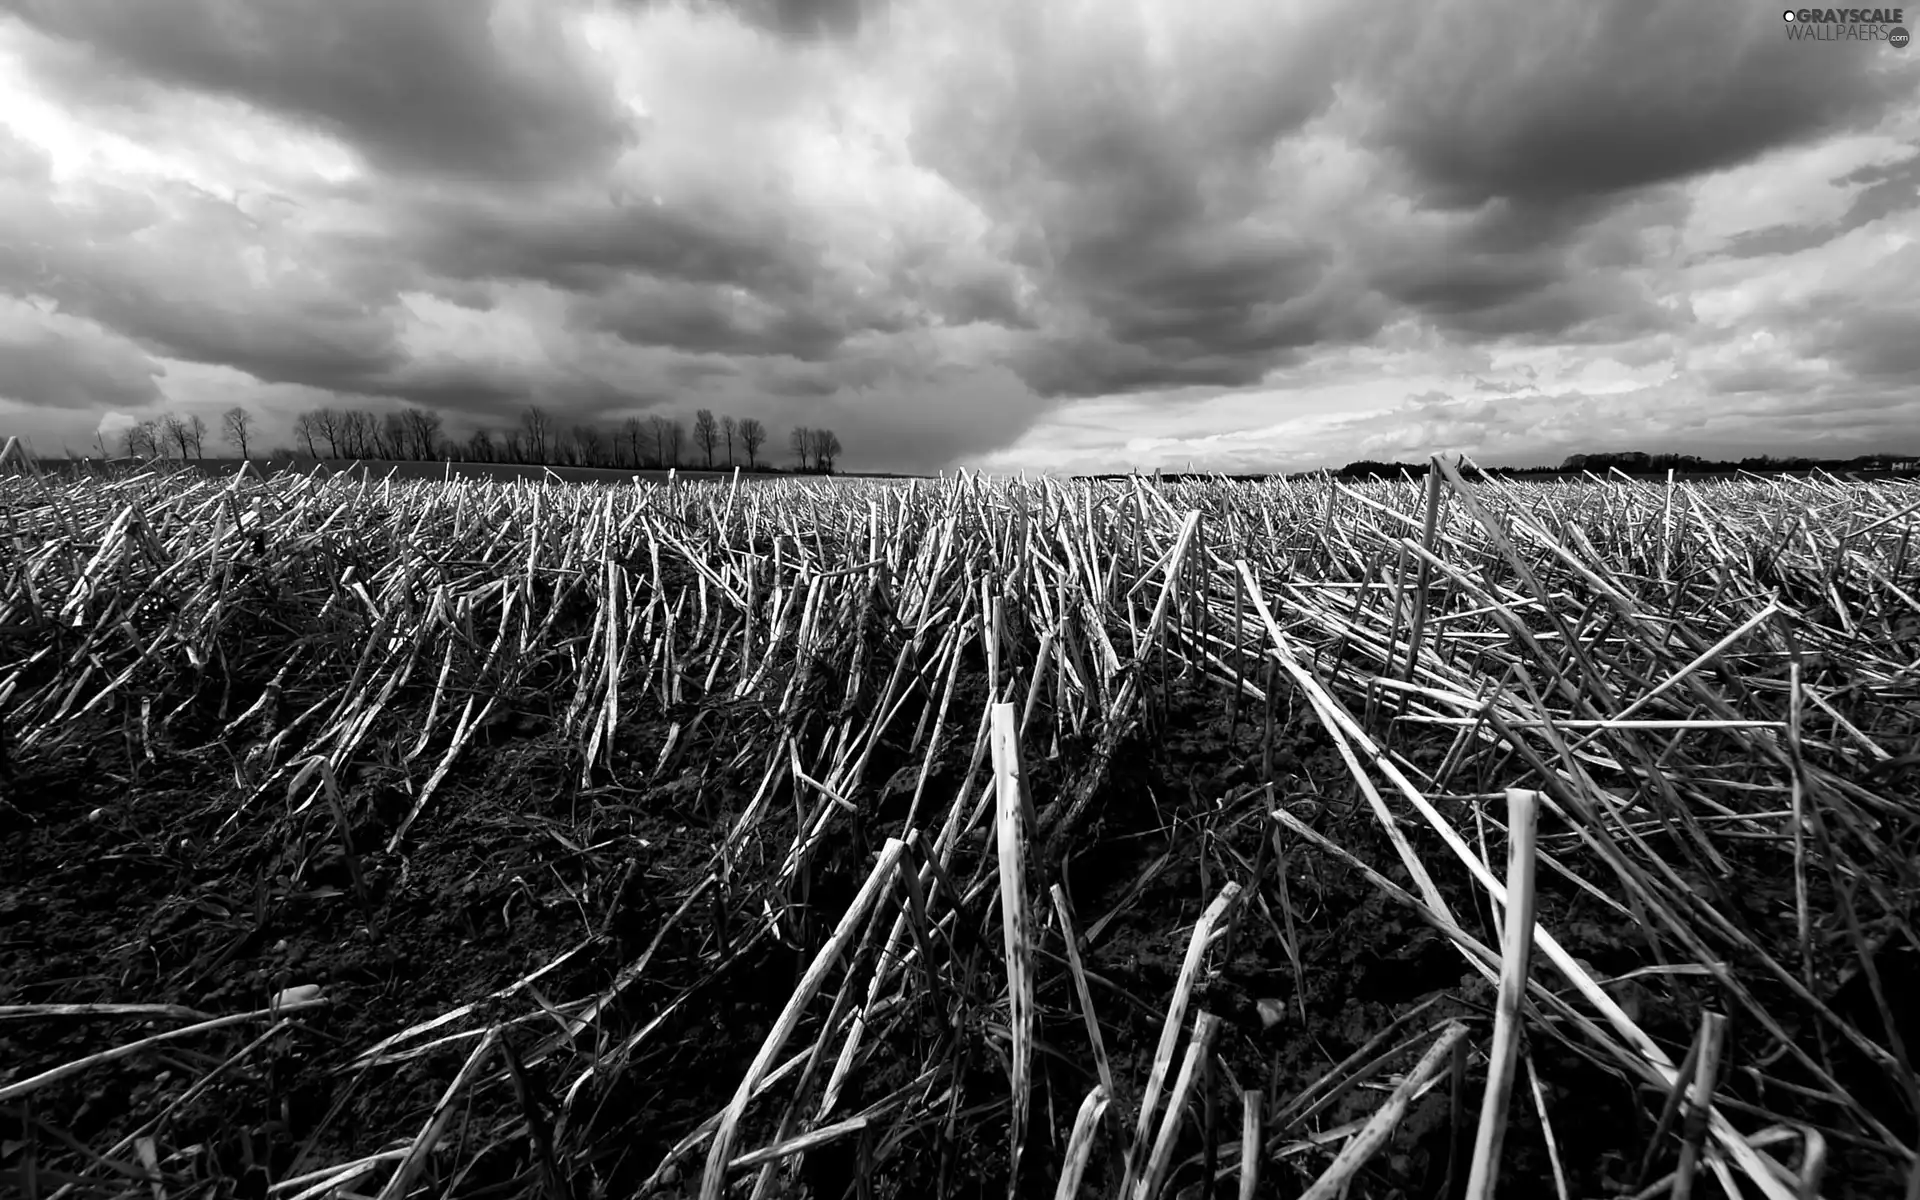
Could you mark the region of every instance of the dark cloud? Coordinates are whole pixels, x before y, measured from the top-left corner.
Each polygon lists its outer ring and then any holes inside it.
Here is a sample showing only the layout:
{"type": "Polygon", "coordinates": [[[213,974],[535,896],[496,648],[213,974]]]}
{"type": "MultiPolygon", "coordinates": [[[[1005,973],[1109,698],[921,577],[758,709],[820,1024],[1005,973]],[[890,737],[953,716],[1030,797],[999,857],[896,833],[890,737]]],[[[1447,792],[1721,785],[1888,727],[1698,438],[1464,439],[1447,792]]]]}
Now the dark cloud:
{"type": "MultiPolygon", "coordinates": [[[[1634,273],[1668,251],[1646,238],[1647,226],[1684,220],[1684,205],[1648,190],[1753,158],[1879,112],[1914,81],[1910,72],[1865,69],[1847,53],[1814,55],[1780,35],[1777,13],[1727,1],[1595,6],[1515,0],[1443,3],[1403,0],[1357,24],[1311,19],[1268,59],[1251,33],[1239,46],[1218,38],[1207,61],[1182,61],[1179,43],[1150,58],[1117,15],[1114,30],[1075,29],[1084,46],[1025,8],[1008,22],[1005,47],[916,116],[916,154],[1017,235],[1014,256],[1035,280],[1043,344],[1025,345],[1012,361],[1039,392],[1062,396],[1255,382],[1306,347],[1368,338],[1403,309],[1458,337],[1606,344],[1674,328],[1690,318],[1685,308],[1662,303],[1634,273]],[[1277,148],[1312,133],[1321,116],[1349,126],[1402,167],[1415,204],[1406,223],[1370,229],[1309,221],[1270,168],[1277,148]],[[1209,84],[1189,88],[1171,80],[1181,70],[1209,84]]],[[[1865,204],[1899,204],[1891,183],[1865,204]]]]}
{"type": "Polygon", "coordinates": [[[1101,338],[1056,336],[1035,339],[1011,358],[1022,379],[1040,395],[1054,397],[1084,397],[1186,387],[1235,387],[1253,383],[1270,368],[1286,363],[1292,356],[1284,351],[1265,352],[1254,358],[1218,354],[1163,357],[1146,348],[1101,338]]]}
{"type": "Polygon", "coordinates": [[[83,410],[93,406],[141,407],[161,398],[155,379],[164,372],[158,364],[125,344],[107,344],[71,333],[43,327],[24,331],[20,335],[0,336],[0,397],[33,407],[62,411],[83,410]]]}
{"type": "MultiPolygon", "coordinates": [[[[857,32],[866,20],[889,7],[888,0],[676,0],[684,6],[699,11],[727,13],[748,24],[785,38],[802,41],[823,38],[845,38],[857,32]]],[[[649,8],[677,2],[673,0],[629,0],[634,8],[649,8]]]]}
{"type": "Polygon", "coordinates": [[[87,320],[142,345],[149,353],[186,361],[232,367],[266,382],[294,383],[324,389],[354,389],[403,365],[392,316],[355,297],[317,286],[285,286],[250,296],[245,285],[214,290],[181,271],[181,261],[140,259],[117,253],[113,243],[43,241],[30,252],[0,255],[0,289],[50,299],[63,314],[87,320]]]}
{"type": "Polygon", "coordinates": [[[768,447],[784,459],[786,430],[795,422],[834,429],[860,461],[885,464],[884,469],[930,472],[962,459],[1004,449],[1030,428],[1040,402],[1019,377],[1009,370],[949,367],[911,371],[882,371],[863,386],[843,390],[835,399],[791,418],[770,409],[767,423],[777,445],[768,447]]]}
{"type": "Polygon", "coordinates": [[[936,246],[902,251],[888,278],[889,289],[903,304],[921,315],[925,323],[953,325],[988,324],[1008,329],[1034,329],[1036,317],[1022,298],[1018,268],[1003,262],[952,262],[936,246]]]}
{"type": "MultiPolygon", "coordinates": [[[[409,206],[395,226],[394,239],[404,257],[432,275],[459,281],[539,282],[570,294],[569,311],[582,328],[610,333],[633,345],[708,354],[789,356],[813,362],[831,357],[848,338],[863,332],[894,332],[933,317],[916,317],[913,296],[860,296],[838,278],[823,249],[792,217],[771,209],[753,210],[716,196],[668,200],[616,195],[526,204],[439,195],[409,206]]],[[[934,300],[949,313],[971,305],[974,316],[995,313],[1010,302],[1002,279],[972,277],[948,290],[942,284],[922,281],[920,300],[934,300]]]]}
{"type": "Polygon", "coordinates": [[[1920,152],[1890,163],[1865,166],[1834,179],[1835,185],[1859,187],[1845,213],[1836,222],[1807,225],[1778,225],[1737,234],[1716,256],[1728,258],[1752,258],[1794,254],[1813,249],[1880,219],[1912,210],[1920,193],[1920,152]]]}
{"type": "MultiPolygon", "coordinates": [[[[1669,261],[1671,251],[1648,239],[1648,230],[1680,224],[1685,209],[1657,187],[1744,162],[1883,112],[1894,96],[1914,90],[1912,71],[1868,68],[1846,50],[1813,54],[1783,37],[1777,12],[1730,3],[1664,2],[1601,6],[1512,1],[1408,3],[1367,54],[1374,60],[1360,75],[1371,82],[1368,135],[1405,165],[1420,204],[1465,219],[1386,235],[1376,245],[1368,275],[1382,293],[1458,337],[1603,344],[1674,329],[1691,319],[1686,307],[1660,304],[1634,269],[1669,261]]],[[[1843,230],[1770,230],[1741,240],[1736,254],[1788,252],[1823,243],[1843,230]]],[[[1868,182],[1846,229],[1902,206],[1897,174],[1868,182]]]]}
{"type": "Polygon", "coordinates": [[[506,21],[475,0],[141,0],[5,0],[5,6],[41,32],[88,46],[103,60],[87,73],[69,72],[60,82],[73,98],[126,102],[132,80],[225,96],[339,135],[383,171],[504,182],[550,182],[606,162],[630,137],[613,95],[589,59],[568,43],[543,9],[523,20],[506,21]]]}
{"type": "Polygon", "coordinates": [[[1907,243],[1876,258],[1869,269],[1844,287],[1824,286],[1795,296],[1790,302],[1776,302],[1762,311],[1768,325],[1783,332],[1785,342],[1804,359],[1825,363],[1829,376],[1867,387],[1890,388],[1906,397],[1920,380],[1920,277],[1920,244],[1907,243]]]}
{"type": "Polygon", "coordinates": [[[1764,395],[1785,391],[1806,389],[1810,395],[1812,385],[1817,384],[1819,373],[1797,365],[1752,363],[1724,369],[1701,372],[1702,383],[1710,392],[1726,395],[1764,395]]]}
{"type": "Polygon", "coordinates": [[[320,299],[248,310],[180,300],[154,292],[111,292],[91,288],[65,301],[62,308],[94,319],[170,358],[231,367],[266,382],[296,383],[312,387],[352,389],[398,368],[406,360],[396,343],[391,317],[364,311],[350,302],[320,299]]]}
{"type": "Polygon", "coordinates": [[[1520,253],[1442,256],[1430,244],[1401,258],[1382,262],[1373,269],[1373,282],[1386,296],[1446,323],[1461,323],[1479,314],[1511,308],[1553,287],[1567,272],[1564,256],[1553,246],[1537,247],[1520,253]]]}
{"type": "Polygon", "coordinates": [[[1862,305],[1843,316],[1832,316],[1818,323],[1814,339],[1827,356],[1860,381],[1913,384],[1920,381],[1920,306],[1909,306],[1903,311],[1875,310],[1862,305]]]}
{"type": "Polygon", "coordinates": [[[1880,270],[1793,306],[1745,294],[1737,258],[1805,250],[1915,208],[1920,157],[1861,169],[1833,182],[1857,191],[1837,223],[1740,235],[1695,277],[1679,254],[1699,176],[1899,112],[1920,58],[1787,43],[1774,11],[1728,0],[1650,0],[1625,6],[1546,0],[1387,0],[1384,7],[1220,5],[1206,13],[1017,1],[954,13],[933,3],[894,15],[889,0],[623,0],[631,12],[673,4],[718,19],[576,35],[571,18],[598,6],[446,0],[0,0],[0,30],[32,89],[200,180],[255,172],[216,196],[158,171],[117,187],[111,156],[50,155],[0,130],[0,291],[27,306],[0,310],[0,373],[38,409],[146,406],[158,396],[159,362],[208,364],[325,404],[433,406],[456,428],[509,424],[532,402],[567,424],[694,407],[837,428],[861,464],[931,466],[1008,446],[1051,406],[1093,396],[1345,383],[1357,361],[1468,381],[1355,431],[1384,445],[1589,446],[1583,436],[1727,436],[1711,405],[1548,398],[1491,366],[1497,346],[1562,347],[1558,371],[1605,357],[1631,370],[1713,344],[1685,289],[1710,278],[1718,313],[1752,310],[1775,350],[1713,346],[1687,385],[1764,420],[1814,414],[1765,404],[1788,388],[1809,404],[1842,403],[1806,361],[1858,385],[1843,402],[1858,428],[1920,374],[1913,264],[1894,253],[1880,270]],[[262,132],[246,107],[331,135],[369,168],[346,183],[237,144],[262,132]],[[187,96],[225,98],[242,135],[167,124],[211,111],[187,96]],[[621,38],[658,35],[685,45],[624,58],[621,38]]]}
{"type": "Polygon", "coordinates": [[[1403,0],[1375,32],[1373,80],[1382,98],[1375,135],[1406,158],[1430,203],[1471,208],[1495,197],[1558,203],[1610,195],[1746,162],[1767,150],[1804,141],[1878,112],[1914,87],[1913,70],[1870,63],[1877,46],[1802,45],[1786,39],[1778,10],[1736,0],[1656,0],[1627,4],[1595,4],[1578,0],[1403,0]]]}
{"type": "Polygon", "coordinates": [[[425,269],[455,279],[533,280],[569,290],[599,291],[633,275],[696,283],[804,289],[817,267],[818,256],[801,231],[772,211],[747,212],[716,198],[656,203],[651,198],[603,193],[597,197],[513,203],[466,193],[427,196],[401,210],[395,235],[425,269]]]}
{"type": "Polygon", "coordinates": [[[693,353],[755,356],[782,355],[810,361],[829,358],[846,339],[851,330],[828,313],[809,311],[803,304],[773,305],[747,293],[661,281],[633,279],[606,295],[582,299],[575,304],[575,315],[582,323],[638,346],[669,348],[693,353]]]}
{"type": "Polygon", "coordinates": [[[1451,266],[1428,260],[1382,276],[1383,289],[1453,335],[1477,339],[1513,339],[1535,343],[1610,344],[1676,328],[1685,322],[1684,313],[1662,306],[1642,285],[1617,274],[1582,273],[1572,269],[1536,274],[1524,265],[1464,260],[1451,266]]]}
{"type": "Polygon", "coordinates": [[[1920,196],[1920,149],[1891,163],[1862,166],[1838,178],[1835,183],[1842,186],[1858,186],[1862,189],[1854,198],[1841,222],[1841,231],[1845,232],[1890,215],[1912,210],[1920,196]]]}
{"type": "Polygon", "coordinates": [[[1044,395],[1075,396],[1201,384],[1246,384],[1337,327],[1365,335],[1375,323],[1352,307],[1361,297],[1337,283],[1338,264],[1324,246],[1258,219],[1269,202],[1259,178],[1272,145],[1331,103],[1333,75],[1326,61],[1297,53],[1277,62],[1225,44],[1194,49],[1220,52],[1217,61],[1156,68],[1117,12],[1113,25],[1067,32],[1046,27],[1046,18],[1021,6],[1003,31],[1005,58],[981,65],[915,119],[915,157],[947,178],[1014,234],[1012,255],[1036,282],[1035,311],[1046,333],[1014,357],[1027,383],[1044,395]],[[1205,73],[1206,87],[1188,81],[1184,68],[1205,73]],[[1321,311],[1302,309],[1301,298],[1316,297],[1321,311]]]}
{"type": "Polygon", "coordinates": [[[1834,226],[1821,224],[1809,225],[1778,225],[1756,230],[1743,231],[1731,237],[1714,256],[1729,259],[1751,259],[1798,254],[1828,244],[1840,232],[1834,226]]]}

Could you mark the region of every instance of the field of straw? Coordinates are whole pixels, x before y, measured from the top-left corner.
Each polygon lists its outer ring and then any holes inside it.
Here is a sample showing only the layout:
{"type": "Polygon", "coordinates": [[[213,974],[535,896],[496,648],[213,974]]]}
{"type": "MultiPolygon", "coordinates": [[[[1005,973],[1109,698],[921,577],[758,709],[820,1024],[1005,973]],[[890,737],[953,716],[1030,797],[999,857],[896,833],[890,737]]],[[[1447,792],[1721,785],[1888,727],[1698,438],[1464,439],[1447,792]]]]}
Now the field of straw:
{"type": "Polygon", "coordinates": [[[122,1197],[1057,1197],[1916,1196],[1920,839],[1920,483],[1801,480],[1470,482],[1447,464],[1400,483],[983,480],[585,485],[168,473],[0,476],[0,1195],[122,1197]]]}

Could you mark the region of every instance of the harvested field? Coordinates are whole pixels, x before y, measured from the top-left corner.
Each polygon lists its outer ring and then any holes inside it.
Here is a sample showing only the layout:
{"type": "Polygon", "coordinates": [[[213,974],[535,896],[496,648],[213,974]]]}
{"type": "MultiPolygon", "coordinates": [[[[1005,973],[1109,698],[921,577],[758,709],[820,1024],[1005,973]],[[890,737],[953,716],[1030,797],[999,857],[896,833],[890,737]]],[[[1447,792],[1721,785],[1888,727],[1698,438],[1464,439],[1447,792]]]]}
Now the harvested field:
{"type": "Polygon", "coordinates": [[[39,1197],[930,1196],[1427,1197],[1503,1196],[1915,1196],[1920,832],[1920,483],[1805,480],[1467,482],[1450,466],[1421,483],[939,481],[588,486],[144,473],[109,479],[0,477],[8,549],[0,612],[0,1192],[39,1197]]]}

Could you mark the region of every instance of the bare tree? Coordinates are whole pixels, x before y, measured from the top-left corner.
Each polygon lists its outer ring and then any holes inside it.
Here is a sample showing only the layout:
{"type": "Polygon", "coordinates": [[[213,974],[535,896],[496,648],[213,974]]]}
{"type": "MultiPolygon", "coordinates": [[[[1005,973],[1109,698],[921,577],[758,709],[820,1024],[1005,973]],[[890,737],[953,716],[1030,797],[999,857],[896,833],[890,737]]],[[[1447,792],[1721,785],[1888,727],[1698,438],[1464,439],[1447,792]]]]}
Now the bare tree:
{"type": "Polygon", "coordinates": [[[669,419],[667,423],[668,443],[667,461],[669,466],[678,467],[685,457],[687,444],[687,427],[677,416],[669,419]]]}
{"type": "Polygon", "coordinates": [[[656,414],[649,418],[648,425],[656,466],[667,468],[678,467],[684,457],[688,430],[679,418],[656,414]]]}
{"type": "Polygon", "coordinates": [[[244,407],[236,406],[224,412],[221,418],[224,439],[237,450],[242,459],[248,458],[249,441],[253,419],[251,414],[244,407]]]}
{"type": "Polygon", "coordinates": [[[330,458],[341,458],[341,435],[344,423],[339,412],[331,407],[323,407],[315,411],[316,429],[319,435],[327,444],[330,458]]]}
{"type": "Polygon", "coordinates": [[[178,450],[179,456],[183,460],[188,457],[191,437],[186,421],[176,414],[168,413],[162,417],[162,430],[167,441],[178,450]]]}
{"type": "Polygon", "coordinates": [[[643,446],[645,431],[643,424],[637,417],[629,417],[623,421],[618,439],[623,443],[628,466],[637,467],[644,461],[643,446]]]}
{"type": "Polygon", "coordinates": [[[376,422],[372,414],[363,410],[349,410],[341,414],[341,436],[342,448],[348,457],[357,459],[369,457],[377,430],[376,422]]]}
{"type": "Polygon", "coordinates": [[[589,424],[576,424],[571,431],[578,464],[584,466],[600,466],[604,460],[606,443],[602,432],[596,427],[589,424]]]}
{"type": "Polygon", "coordinates": [[[378,436],[373,439],[378,458],[399,459],[404,457],[407,435],[405,419],[400,412],[389,411],[381,418],[378,429],[378,436]]]}
{"type": "Polygon", "coordinates": [[[443,423],[441,416],[433,410],[417,407],[409,407],[402,412],[412,457],[418,460],[427,460],[435,457],[440,439],[443,423]]]}
{"type": "Polygon", "coordinates": [[[761,421],[756,418],[745,418],[739,422],[739,433],[743,447],[748,455],[750,468],[757,468],[757,456],[767,437],[765,428],[761,421]]]}
{"type": "Polygon", "coordinates": [[[738,431],[737,421],[733,416],[729,415],[721,418],[721,432],[726,447],[727,465],[730,469],[734,466],[734,446],[738,431]]]}
{"type": "Polygon", "coordinates": [[[696,411],[694,423],[694,434],[695,444],[703,451],[705,468],[711,470],[713,466],[713,454],[719,438],[719,428],[713,412],[704,408],[696,411]]]}
{"type": "Polygon", "coordinates": [[[805,426],[796,426],[790,431],[789,446],[795,455],[799,465],[799,470],[803,472],[809,469],[810,458],[812,447],[812,431],[805,426]]]}
{"type": "Polygon", "coordinates": [[[303,412],[297,415],[294,424],[294,434],[304,445],[308,457],[319,457],[315,439],[319,434],[318,423],[313,412],[303,412]]]}
{"type": "Polygon", "coordinates": [[[151,436],[151,422],[136,422],[123,429],[121,435],[122,442],[127,458],[137,458],[151,456],[153,452],[150,444],[151,436]]]}
{"type": "Polygon", "coordinates": [[[655,413],[647,418],[647,431],[650,466],[657,468],[666,466],[671,437],[668,431],[669,419],[663,415],[655,413]]]}
{"type": "Polygon", "coordinates": [[[826,429],[810,430],[811,452],[817,469],[826,474],[833,474],[835,462],[842,449],[841,443],[833,431],[826,429]]]}
{"type": "Polygon", "coordinates": [[[465,450],[470,461],[481,462],[493,462],[495,457],[495,448],[490,434],[485,428],[474,429],[467,439],[465,450]]]}
{"type": "Polygon", "coordinates": [[[527,455],[532,462],[543,463],[548,461],[549,444],[552,434],[552,422],[549,416],[537,406],[530,405],[522,415],[521,421],[527,455]]]}

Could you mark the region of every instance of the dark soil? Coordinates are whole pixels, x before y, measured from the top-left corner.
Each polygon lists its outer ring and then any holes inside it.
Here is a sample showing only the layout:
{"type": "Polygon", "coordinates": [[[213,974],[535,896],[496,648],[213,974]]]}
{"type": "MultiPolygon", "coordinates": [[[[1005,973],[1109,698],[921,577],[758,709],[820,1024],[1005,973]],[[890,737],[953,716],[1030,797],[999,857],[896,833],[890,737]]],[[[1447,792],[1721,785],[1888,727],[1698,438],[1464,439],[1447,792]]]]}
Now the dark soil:
{"type": "MultiPolygon", "coordinates": [[[[169,1185],[209,1196],[264,1197],[270,1184],[413,1138],[475,1043],[468,1038],[394,1066],[351,1068],[380,1039],[484,997],[577,950],[562,966],[493,1009],[529,1074],[529,1104],[496,1087],[468,1101],[423,1179],[437,1196],[534,1195],[543,1187],[533,1131],[557,1144],[568,1196],[631,1196],[673,1144],[726,1104],[819,937],[851,899],[861,860],[906,814],[888,779],[907,759],[872,764],[873,819],[820,864],[797,948],[752,933],[767,923],[726,882],[672,923],[754,783],[727,764],[748,714],[709,713],[649,783],[669,726],[693,714],[652,711],[627,732],[617,776],[588,789],[545,713],[504,719],[473,747],[393,856],[382,848],[405,811],[405,741],[396,731],[389,760],[357,766],[341,784],[353,855],[324,800],[289,818],[284,794],[258,797],[243,812],[232,751],[186,731],[140,743],[116,717],[80,721],[59,742],[20,756],[0,819],[0,1004],[173,1003],[213,1016],[257,1009],[287,986],[321,984],[331,1003],[304,1013],[176,1112],[156,1139],[169,1185]],[[657,1023],[630,1058],[559,1115],[580,1058],[551,1051],[556,1024],[538,1009],[599,992],[652,946],[650,962],[602,1024],[623,1038],[657,1023]]],[[[1404,874],[1323,732],[1281,701],[1270,745],[1257,709],[1230,723],[1219,692],[1176,696],[1122,744],[1090,821],[1057,871],[1084,932],[1099,930],[1084,951],[1116,1076],[1138,1096],[1196,917],[1230,878],[1250,888],[1224,969],[1193,1001],[1224,1020],[1207,1106],[1218,1144],[1234,1137],[1241,1088],[1264,1090],[1270,1114],[1397,1020],[1425,1005],[1402,1038],[1460,1017],[1484,1046],[1492,992],[1444,940],[1343,863],[1288,839],[1277,861],[1263,792],[1395,880],[1404,874]],[[1269,1029],[1261,1001],[1285,1012],[1269,1029]],[[1284,949],[1290,921],[1300,970],[1284,949]]],[[[0,1107],[0,1193],[82,1182],[84,1194],[135,1194],[145,1187],[74,1148],[106,1152],[263,1031],[259,1021],[186,1038],[91,1069],[0,1107]]],[[[1635,1187],[1660,1101],[1568,1045],[1536,1037],[1530,1050],[1572,1195],[1619,1195],[1635,1187]]],[[[942,1140],[937,1129],[907,1129],[889,1143],[843,1143],[811,1156],[801,1181],[812,1195],[1005,1195],[1004,1145],[942,1140]]],[[[1040,944],[1042,1057],[1019,1194],[1052,1195],[1067,1126],[1096,1076],[1055,929],[1040,944]]],[[[1448,1087],[1421,1100],[1354,1186],[1354,1197],[1440,1197],[1465,1182],[1448,1087]]],[[[0,1018],[0,1086],[187,1022],[181,1017],[0,1018]]],[[[1541,915],[1604,974],[1652,964],[1637,932],[1544,871],[1541,915]]],[[[1547,1146],[1524,1073],[1516,1088],[1503,1195],[1552,1195],[1547,1146]]],[[[959,1056],[969,1104],[1005,1100],[1005,1074],[981,1038],[958,1037],[929,1006],[917,1051],[959,1056]]],[[[1685,979],[1652,992],[1640,1019],[1678,1060],[1704,1005],[1722,1007],[1705,981],[1685,979]]],[[[1338,1148],[1300,1148],[1298,1132],[1272,1145],[1262,1195],[1296,1196],[1338,1148]]],[[[1834,1144],[1828,1195],[1867,1195],[1887,1181],[1884,1164],[1834,1144]]],[[[1320,1130],[1371,1114],[1411,1054],[1315,1117],[1320,1130]]],[[[1028,767],[1042,807],[1062,791],[1079,747],[1034,750],[1028,767]]],[[[1497,944],[1485,908],[1454,872],[1442,885],[1468,931],[1497,944]]],[[[1202,1196],[1198,1134],[1189,1133],[1166,1195],[1202,1196]]],[[[902,1043],[897,1074],[860,1082],[853,1106],[909,1080],[924,1064],[902,1043]]],[[[1790,882],[1745,879],[1748,903],[1792,904],[1790,882]]],[[[1095,1158],[1085,1194],[1109,1194],[1118,1181],[1112,1157],[1095,1158]]],[[[1430,864],[1449,861],[1437,838],[1412,822],[1404,830],[1430,864]]],[[[1477,1066],[1467,1088],[1468,1135],[1481,1088],[1477,1066]]],[[[1734,1066],[1761,1040],[1737,1029],[1734,1066]]],[[[1657,1152],[1654,1175],[1672,1167],[1672,1138],[1657,1152]]],[[[667,1180],[698,1179],[700,1153],[667,1180]]],[[[938,772],[950,796],[963,762],[938,772]]],[[[997,917],[975,923],[995,943],[997,917]]],[[[605,1054],[618,1036],[578,1050],[605,1054]]]]}

